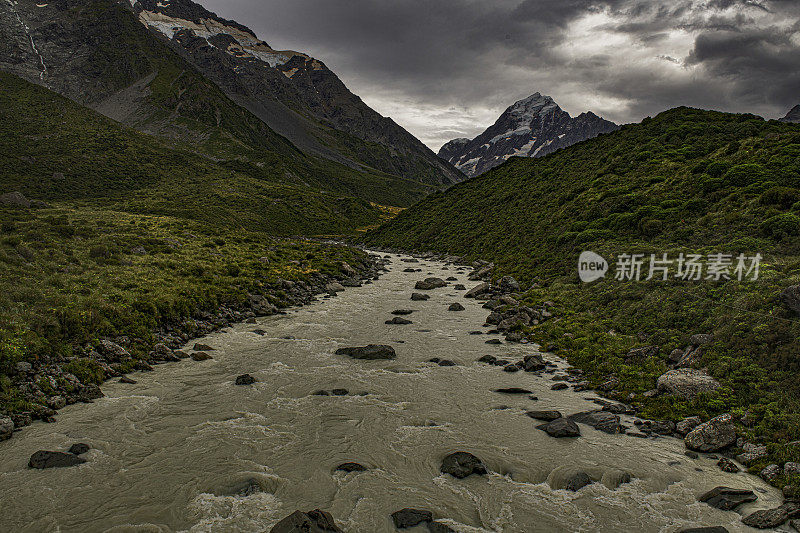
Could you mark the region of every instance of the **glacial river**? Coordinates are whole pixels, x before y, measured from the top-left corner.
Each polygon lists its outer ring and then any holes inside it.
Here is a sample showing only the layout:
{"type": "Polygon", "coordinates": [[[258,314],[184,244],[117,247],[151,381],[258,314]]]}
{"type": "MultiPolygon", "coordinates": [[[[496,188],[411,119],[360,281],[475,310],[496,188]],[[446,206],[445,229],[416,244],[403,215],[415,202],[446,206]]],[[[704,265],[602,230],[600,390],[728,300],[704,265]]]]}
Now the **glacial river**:
{"type": "MultiPolygon", "coordinates": [[[[489,311],[450,286],[429,291],[430,301],[409,301],[414,282],[429,275],[456,277],[469,288],[468,271],[430,261],[408,264],[395,255],[389,273],[372,283],[283,315],[259,319],[257,324],[241,324],[196,341],[214,346],[213,361],[166,363],[153,372],[131,374],[138,384],[106,383],[102,400],[63,408],[54,424],[35,423],[0,445],[0,531],[69,532],[265,531],[294,510],[326,509],[347,533],[396,532],[389,514],[405,507],[427,509],[457,532],[540,532],[587,531],[671,533],[685,527],[723,525],[731,531],[748,531],[737,512],[722,512],[695,500],[698,495],[718,485],[753,489],[759,500],[739,509],[744,513],[781,504],[780,494],[753,475],[722,473],[712,459],[685,457],[683,442],[672,438],[645,439],[603,433],[583,425],[578,439],[554,439],[534,427],[540,423],[524,415],[530,409],[557,409],[566,414],[598,408],[591,392],[552,391],[552,374],[511,373],[474,361],[486,353],[515,360],[538,351],[534,345],[485,344],[494,335],[469,335],[480,329],[489,311]],[[27,468],[28,458],[37,450],[64,450],[77,441],[91,444],[85,465],[40,471],[27,468]],[[478,456],[492,473],[460,480],[438,472],[443,456],[462,449],[478,456]],[[392,344],[398,355],[394,361],[363,361],[333,354],[338,347],[370,344],[392,344]],[[578,469],[598,479],[627,471],[634,480],[613,489],[599,481],[575,493],[558,488],[578,469]],[[385,325],[392,310],[412,308],[411,325],[385,325]],[[335,466],[353,460],[369,468],[364,472],[334,472],[335,466]],[[539,398],[493,392],[500,387],[524,387],[539,398]],[[235,386],[236,375],[250,372],[258,381],[250,386],[235,386]],[[424,362],[433,357],[454,360],[459,365],[445,368],[424,362]],[[347,388],[347,396],[317,396],[315,390],[347,388]],[[247,483],[259,487],[247,495],[235,495],[247,483]],[[451,302],[462,302],[466,311],[447,311],[451,302]],[[402,272],[410,266],[423,269],[418,273],[402,272]]],[[[545,359],[558,363],[560,375],[566,364],[547,353],[545,359]]],[[[423,533],[425,526],[404,530],[423,533]]]]}

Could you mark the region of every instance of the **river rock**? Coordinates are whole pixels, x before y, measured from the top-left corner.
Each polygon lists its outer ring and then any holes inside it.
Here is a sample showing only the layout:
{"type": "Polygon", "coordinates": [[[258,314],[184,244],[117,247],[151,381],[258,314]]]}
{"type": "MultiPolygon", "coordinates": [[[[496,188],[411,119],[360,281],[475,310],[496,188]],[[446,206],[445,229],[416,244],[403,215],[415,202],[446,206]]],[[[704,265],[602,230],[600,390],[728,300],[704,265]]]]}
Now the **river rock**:
{"type": "Polygon", "coordinates": [[[212,357],[207,353],[203,351],[198,351],[200,352],[194,352],[189,356],[195,361],[203,361],[212,359],[212,357]]]}
{"type": "Polygon", "coordinates": [[[88,444],[82,443],[75,443],[69,448],[68,452],[74,455],[81,455],[88,452],[92,448],[88,444]]]}
{"type": "Polygon", "coordinates": [[[344,533],[335,523],[333,518],[330,514],[318,509],[304,513],[300,511],[296,511],[276,524],[270,531],[270,533],[344,533]]]}
{"type": "Polygon", "coordinates": [[[433,517],[431,512],[426,510],[421,510],[410,508],[405,508],[391,514],[392,519],[396,528],[401,529],[410,528],[420,524],[432,521],[433,517]]]}
{"type": "Polygon", "coordinates": [[[613,434],[621,433],[620,417],[608,411],[597,410],[592,411],[577,413],[567,417],[572,421],[588,425],[606,433],[613,434]]]}
{"type": "Polygon", "coordinates": [[[403,316],[412,314],[414,312],[413,310],[405,309],[399,309],[391,312],[392,316],[393,315],[403,316]]]}
{"type": "Polygon", "coordinates": [[[564,390],[568,388],[568,384],[561,382],[563,383],[557,383],[551,386],[551,390],[556,391],[564,390]]]}
{"type": "Polygon", "coordinates": [[[490,287],[489,283],[482,283],[470,289],[464,296],[466,298],[476,298],[490,291],[490,287]]]}
{"type": "Polygon", "coordinates": [[[537,426],[537,429],[544,431],[553,438],[578,437],[581,435],[580,430],[576,423],[569,419],[561,417],[545,424],[537,426]]]}
{"type": "Polygon", "coordinates": [[[429,277],[422,281],[418,281],[415,285],[415,289],[420,290],[432,290],[438,288],[444,287],[448,284],[440,278],[433,277],[429,277]]]}
{"type": "Polygon", "coordinates": [[[682,368],[680,369],[670,370],[658,378],[657,385],[657,389],[661,392],[678,396],[687,399],[691,399],[704,392],[709,392],[717,390],[720,386],[720,383],[703,371],[689,368],[682,368]]]}
{"type": "Polygon", "coordinates": [[[733,510],[737,507],[745,503],[756,501],[757,497],[753,491],[745,489],[738,489],[722,486],[718,486],[698,498],[699,502],[704,502],[713,507],[726,511],[733,510]]]}
{"type": "Polygon", "coordinates": [[[465,310],[465,308],[462,304],[458,303],[452,303],[448,308],[449,311],[461,311],[465,310]]]}
{"type": "Polygon", "coordinates": [[[738,466],[731,460],[725,457],[721,457],[717,464],[717,465],[723,472],[732,473],[738,473],[740,470],[738,466]]]}
{"type": "Polygon", "coordinates": [[[367,471],[366,467],[358,463],[354,462],[347,462],[339,465],[335,468],[335,471],[342,471],[347,473],[356,472],[360,472],[367,471]]]}
{"type": "Polygon", "coordinates": [[[194,351],[214,351],[214,348],[209,345],[201,343],[195,343],[192,349],[194,351]]]}
{"type": "Polygon", "coordinates": [[[508,387],[504,388],[495,389],[495,392],[499,393],[508,394],[529,394],[533,392],[525,388],[513,387],[508,387]]]}
{"type": "Polygon", "coordinates": [[[589,475],[584,472],[578,472],[571,477],[567,482],[565,489],[571,491],[576,492],[580,490],[580,489],[593,483],[593,482],[589,475]]]}
{"type": "Polygon", "coordinates": [[[450,454],[443,459],[440,469],[441,473],[449,474],[459,479],[465,478],[473,474],[479,475],[483,475],[487,474],[487,470],[481,461],[473,454],[466,452],[456,452],[450,454]]]}
{"type": "Polygon", "coordinates": [[[498,339],[492,339],[485,341],[485,344],[496,345],[501,345],[502,343],[503,342],[498,339]]]}
{"type": "Polygon", "coordinates": [[[119,383],[128,384],[135,384],[138,382],[137,381],[132,379],[127,376],[124,375],[120,377],[119,382],[119,383]]]}
{"type": "Polygon", "coordinates": [[[733,423],[733,417],[729,414],[724,414],[698,426],[685,436],[684,440],[685,444],[688,449],[701,452],[713,452],[721,450],[735,444],[737,439],[735,427],[733,423]]]}
{"type": "Polygon", "coordinates": [[[73,466],[85,463],[86,460],[74,454],[70,453],[54,451],[47,451],[41,450],[34,453],[29,460],[29,468],[42,469],[73,466]]]}
{"type": "Polygon", "coordinates": [[[694,417],[689,417],[682,420],[676,424],[676,430],[680,435],[684,436],[690,432],[695,428],[702,423],[702,419],[697,416],[692,416],[694,417]]]}
{"type": "Polygon", "coordinates": [[[406,325],[414,323],[410,320],[409,320],[398,316],[386,321],[385,320],[385,324],[392,325],[406,325]]]}
{"type": "Polygon", "coordinates": [[[491,364],[494,365],[497,360],[496,356],[490,355],[485,355],[480,357],[480,358],[475,361],[483,363],[491,364]]]}
{"type": "Polygon", "coordinates": [[[680,531],[676,533],[729,533],[728,529],[722,526],[709,526],[707,527],[694,527],[680,530],[680,531]]]}
{"type": "Polygon", "coordinates": [[[329,282],[325,287],[325,291],[329,293],[330,294],[334,294],[336,293],[345,291],[345,287],[340,283],[336,282],[329,282]]]}
{"type": "Polygon", "coordinates": [[[15,425],[12,418],[8,417],[0,417],[0,441],[8,440],[12,437],[15,425]]]}
{"type": "Polygon", "coordinates": [[[525,414],[531,418],[542,421],[549,422],[563,417],[560,411],[554,410],[534,410],[532,411],[527,411],[525,414]]]}
{"type": "MultiPolygon", "coordinates": [[[[457,291],[462,291],[466,290],[466,289],[465,285],[461,284],[455,284],[453,288],[457,291]]],[[[441,525],[444,527],[447,527],[445,526],[441,525]]]]}
{"type": "Polygon", "coordinates": [[[412,293],[411,298],[412,301],[424,301],[429,300],[430,296],[425,294],[419,293],[412,293]]]}
{"type": "Polygon", "coordinates": [[[250,385],[256,382],[255,378],[249,374],[244,374],[236,377],[235,384],[238,385],[250,385]]]}
{"type": "Polygon", "coordinates": [[[524,356],[523,361],[522,369],[528,372],[533,372],[542,370],[547,366],[542,356],[537,354],[532,355],[528,355],[524,356]]]}
{"type": "Polygon", "coordinates": [[[760,510],[753,513],[742,519],[742,522],[747,526],[759,529],[769,529],[781,526],[791,518],[800,516],[800,504],[788,502],[777,508],[766,510],[760,510]]]}
{"type": "Polygon", "coordinates": [[[443,523],[435,521],[428,522],[428,533],[458,533],[449,526],[443,523]]]}
{"type": "Polygon", "coordinates": [[[450,367],[457,366],[457,365],[454,361],[446,359],[442,359],[437,362],[438,365],[442,367],[450,367]]]}
{"type": "Polygon", "coordinates": [[[379,345],[371,344],[363,347],[346,347],[337,349],[335,353],[338,355],[346,355],[352,357],[350,358],[365,360],[386,360],[395,359],[396,355],[394,348],[388,345],[379,345]]]}

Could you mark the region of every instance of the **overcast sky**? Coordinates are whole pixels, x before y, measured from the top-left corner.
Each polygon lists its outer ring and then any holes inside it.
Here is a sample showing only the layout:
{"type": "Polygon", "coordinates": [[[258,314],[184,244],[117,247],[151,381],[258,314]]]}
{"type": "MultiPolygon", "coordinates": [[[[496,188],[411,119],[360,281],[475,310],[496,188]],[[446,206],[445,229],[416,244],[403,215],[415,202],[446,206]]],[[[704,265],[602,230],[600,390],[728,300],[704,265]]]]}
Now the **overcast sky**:
{"type": "Polygon", "coordinates": [[[303,51],[323,61],[355,93],[381,114],[389,116],[435,150],[454,137],[474,137],[493,123],[506,106],[537,91],[551,96],[573,116],[587,109],[618,123],[632,122],[679,105],[759,114],[767,118],[779,118],[800,101],[800,0],[233,0],[198,0],[210,10],[248,26],[275,49],[303,51]]]}

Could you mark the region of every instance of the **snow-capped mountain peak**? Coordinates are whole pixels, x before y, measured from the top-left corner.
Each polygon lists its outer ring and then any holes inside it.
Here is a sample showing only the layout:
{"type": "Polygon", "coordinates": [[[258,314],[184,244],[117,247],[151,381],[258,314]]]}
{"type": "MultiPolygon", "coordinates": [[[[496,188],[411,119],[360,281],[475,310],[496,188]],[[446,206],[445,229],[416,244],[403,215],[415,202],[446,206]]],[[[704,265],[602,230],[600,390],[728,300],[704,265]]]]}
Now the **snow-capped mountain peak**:
{"type": "Polygon", "coordinates": [[[537,92],[530,96],[516,102],[505,110],[494,124],[473,140],[456,139],[445,144],[439,151],[439,155],[470,176],[476,176],[504,162],[513,156],[531,157],[542,156],[559,149],[617,128],[616,124],[605,120],[590,112],[582,114],[574,118],[560,108],[553,98],[537,92]]]}

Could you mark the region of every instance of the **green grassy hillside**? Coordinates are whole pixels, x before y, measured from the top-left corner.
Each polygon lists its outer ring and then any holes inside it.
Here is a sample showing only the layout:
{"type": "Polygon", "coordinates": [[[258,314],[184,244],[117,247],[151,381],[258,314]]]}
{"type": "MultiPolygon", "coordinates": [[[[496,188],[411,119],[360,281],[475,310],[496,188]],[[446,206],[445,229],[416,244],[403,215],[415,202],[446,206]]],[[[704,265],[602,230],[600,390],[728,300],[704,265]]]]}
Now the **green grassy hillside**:
{"type": "Polygon", "coordinates": [[[378,203],[391,203],[397,197],[409,202],[414,195],[403,196],[404,185],[399,178],[381,177],[374,180],[353,180],[353,173],[342,171],[339,180],[327,179],[326,189],[292,183],[308,172],[293,161],[272,153],[270,162],[259,164],[211,159],[194,151],[187,144],[173,143],[132,130],[40,87],[8,74],[0,73],[0,192],[19,190],[30,198],[48,201],[62,201],[134,212],[176,216],[218,224],[282,234],[324,234],[343,233],[379,221],[381,214],[365,197],[378,203]]]}
{"type": "Polygon", "coordinates": [[[710,416],[727,411],[749,415],[745,435],[769,443],[772,461],[800,458],[800,448],[786,444],[800,439],[800,318],[781,304],[779,296],[785,287],[800,283],[800,127],[757,117],[678,108],[539,159],[513,159],[495,170],[426,199],[367,235],[368,244],[443,252],[496,261],[496,275],[513,274],[533,288],[525,295],[528,302],[554,301],[558,318],[534,327],[530,333],[541,345],[550,345],[586,372],[595,387],[614,375],[621,381],[615,396],[638,405],[646,416],[675,419],[695,413],[710,416]],[[644,279],[650,253],[669,253],[674,260],[680,252],[701,254],[726,253],[764,256],[758,281],[682,280],[627,282],[613,280],[615,256],[625,253],[645,253],[644,279]],[[694,401],[644,395],[667,368],[665,358],[673,349],[686,347],[690,334],[713,333],[715,340],[695,366],[706,367],[724,386],[694,401]],[[586,285],[577,280],[577,257],[583,249],[598,252],[610,262],[611,272],[605,279],[586,285]],[[658,344],[661,353],[656,359],[626,362],[624,356],[630,348],[658,344]]]}

